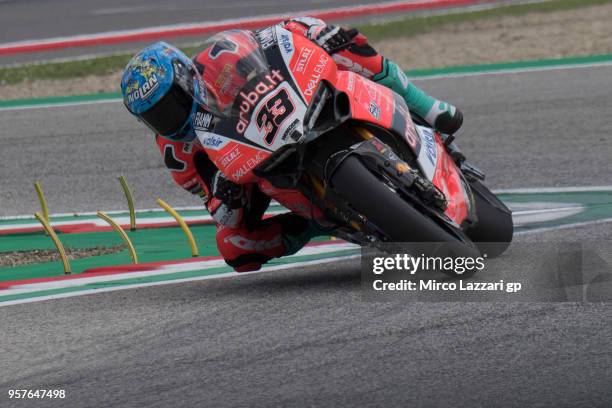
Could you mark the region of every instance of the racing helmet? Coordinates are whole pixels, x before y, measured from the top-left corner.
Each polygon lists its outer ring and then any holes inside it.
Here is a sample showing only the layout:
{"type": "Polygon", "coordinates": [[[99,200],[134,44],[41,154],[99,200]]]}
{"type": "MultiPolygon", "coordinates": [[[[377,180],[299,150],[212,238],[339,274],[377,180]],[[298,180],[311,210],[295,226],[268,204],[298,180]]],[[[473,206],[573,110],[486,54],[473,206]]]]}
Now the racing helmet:
{"type": "Polygon", "coordinates": [[[172,140],[190,141],[195,138],[192,123],[198,104],[207,107],[207,94],[206,87],[192,60],[187,57],[182,51],[162,41],[146,47],[132,58],[127,65],[124,71],[121,83],[121,88],[124,104],[129,112],[145,123],[150,128],[162,137],[172,140]]]}

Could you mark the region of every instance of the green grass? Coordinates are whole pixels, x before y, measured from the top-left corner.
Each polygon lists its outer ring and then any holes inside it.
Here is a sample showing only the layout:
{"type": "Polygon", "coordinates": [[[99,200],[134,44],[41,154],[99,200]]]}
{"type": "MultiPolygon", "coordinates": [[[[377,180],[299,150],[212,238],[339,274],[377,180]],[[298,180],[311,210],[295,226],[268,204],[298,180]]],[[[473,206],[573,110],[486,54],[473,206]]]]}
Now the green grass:
{"type": "MultiPolygon", "coordinates": [[[[545,3],[511,5],[492,9],[445,15],[413,17],[381,24],[362,25],[358,27],[372,42],[380,41],[387,38],[408,37],[432,31],[446,25],[505,16],[517,16],[529,13],[541,13],[567,10],[610,3],[612,0],[553,0],[545,3]]],[[[121,54],[90,59],[65,62],[55,62],[0,68],[0,84],[17,84],[26,80],[41,79],[63,79],[76,78],[91,75],[103,75],[112,73],[122,69],[130,59],[131,54],[121,54]]],[[[189,56],[198,51],[198,47],[188,47],[183,49],[189,56]]]]}
{"type": "MultiPolygon", "coordinates": [[[[110,74],[124,68],[133,54],[119,54],[117,55],[107,56],[81,60],[24,65],[12,67],[0,68],[0,84],[16,84],[26,80],[41,79],[68,79],[92,75],[96,76],[110,74]]],[[[186,55],[191,55],[197,52],[198,47],[186,47],[181,49],[188,54],[186,55]]]]}

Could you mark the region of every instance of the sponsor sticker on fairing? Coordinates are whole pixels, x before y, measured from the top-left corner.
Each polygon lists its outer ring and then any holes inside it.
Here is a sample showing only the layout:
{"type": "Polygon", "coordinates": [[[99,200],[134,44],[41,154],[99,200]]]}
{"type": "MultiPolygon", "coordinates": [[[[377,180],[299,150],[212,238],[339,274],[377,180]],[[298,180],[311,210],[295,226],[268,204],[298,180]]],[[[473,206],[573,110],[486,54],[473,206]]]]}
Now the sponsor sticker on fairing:
{"type": "Polygon", "coordinates": [[[438,157],[436,140],[432,130],[423,126],[415,126],[421,139],[421,147],[418,158],[419,163],[428,179],[433,180],[437,164],[438,157]]]}
{"type": "Polygon", "coordinates": [[[289,34],[284,34],[284,33],[280,35],[280,46],[281,44],[283,50],[287,53],[292,53],[293,51],[293,44],[289,34]]]}
{"type": "Polygon", "coordinates": [[[284,81],[284,78],[279,70],[272,70],[270,74],[267,75],[249,91],[241,91],[238,97],[239,114],[236,130],[239,134],[244,134],[250,122],[250,115],[253,109],[264,95],[275,89],[278,84],[284,81]]]}
{"type": "Polygon", "coordinates": [[[250,122],[244,132],[245,137],[258,145],[270,150],[276,150],[286,143],[292,143],[295,137],[299,138],[303,133],[303,126],[301,120],[304,116],[306,111],[306,106],[300,97],[288,82],[284,81],[274,90],[260,100],[253,110],[250,122]]]}
{"type": "Polygon", "coordinates": [[[242,154],[239,147],[237,146],[231,150],[220,158],[218,162],[220,167],[224,168],[228,167],[230,165],[236,160],[241,157],[242,157],[242,154]]]}
{"type": "Polygon", "coordinates": [[[203,147],[206,147],[215,149],[219,147],[223,144],[224,140],[214,135],[212,135],[202,139],[202,143],[203,147]]]}
{"type": "Polygon", "coordinates": [[[234,180],[238,181],[265,159],[267,157],[263,151],[257,151],[256,155],[246,160],[237,170],[233,172],[232,176],[234,180]]]}
{"type": "Polygon", "coordinates": [[[405,139],[408,143],[414,152],[417,154],[420,152],[420,146],[418,142],[418,138],[416,134],[413,126],[412,123],[406,123],[405,127],[404,136],[405,139]]]}
{"type": "Polygon", "coordinates": [[[426,151],[427,157],[431,163],[435,166],[437,159],[437,149],[435,140],[433,134],[432,130],[427,129],[427,131],[423,131],[424,135],[426,151]]]}
{"type": "Polygon", "coordinates": [[[195,115],[194,121],[193,124],[194,129],[199,130],[209,130],[213,117],[213,116],[210,112],[197,111],[195,115]]]}
{"type": "Polygon", "coordinates": [[[299,54],[296,62],[292,71],[301,73],[305,71],[305,70],[309,64],[310,59],[313,54],[314,50],[308,47],[302,47],[299,54]]]}
{"type": "Polygon", "coordinates": [[[369,111],[372,116],[377,120],[381,119],[380,118],[381,111],[380,108],[376,102],[372,100],[369,105],[369,111]]]}
{"type": "Polygon", "coordinates": [[[313,68],[312,74],[310,78],[307,83],[306,88],[304,91],[304,95],[311,96],[313,95],[329,62],[329,58],[325,53],[321,53],[318,60],[313,68]]]}
{"type": "Polygon", "coordinates": [[[255,35],[256,35],[258,41],[263,49],[265,50],[275,44],[276,40],[274,29],[274,27],[269,27],[264,29],[256,31],[255,35]]]}
{"type": "Polygon", "coordinates": [[[281,137],[283,141],[286,141],[287,137],[289,137],[293,140],[296,141],[300,139],[302,135],[302,134],[298,129],[299,124],[300,126],[300,121],[299,119],[295,119],[287,128],[283,133],[281,137]]]}
{"type": "Polygon", "coordinates": [[[213,133],[199,130],[196,130],[196,134],[200,143],[200,145],[206,149],[214,150],[217,151],[223,149],[229,143],[230,139],[218,134],[213,133]]]}

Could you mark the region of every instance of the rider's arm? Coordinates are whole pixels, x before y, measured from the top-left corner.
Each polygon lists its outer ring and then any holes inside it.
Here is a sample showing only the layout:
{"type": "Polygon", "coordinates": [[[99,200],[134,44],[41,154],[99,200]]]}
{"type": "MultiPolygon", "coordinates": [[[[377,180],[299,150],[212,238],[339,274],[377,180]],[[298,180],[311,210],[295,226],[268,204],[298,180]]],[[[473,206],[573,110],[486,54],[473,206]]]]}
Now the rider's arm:
{"type": "Polygon", "coordinates": [[[194,159],[195,155],[201,148],[194,143],[189,142],[171,141],[156,134],[156,142],[162,155],[165,166],[170,170],[172,177],[176,184],[193,194],[199,196],[206,202],[208,199],[210,190],[208,185],[198,173],[195,166],[194,159]]]}
{"type": "Polygon", "coordinates": [[[459,129],[463,121],[462,113],[454,106],[446,102],[441,101],[429,95],[408,80],[403,70],[399,65],[377,53],[368,43],[366,37],[355,29],[347,29],[326,24],[322,20],[306,17],[301,17],[286,21],[283,24],[286,29],[303,36],[318,44],[332,56],[339,69],[354,72],[393,90],[403,97],[411,111],[419,115],[433,127],[444,133],[453,134],[459,129]]]}
{"type": "Polygon", "coordinates": [[[235,228],[242,224],[244,213],[244,195],[242,187],[235,184],[225,179],[208,158],[203,148],[198,143],[180,142],[171,141],[156,135],[156,141],[164,160],[165,165],[169,169],[174,180],[178,185],[195,195],[201,197],[207,209],[217,224],[235,228]]]}
{"type": "Polygon", "coordinates": [[[229,265],[239,272],[256,270],[271,259],[297,252],[313,235],[306,220],[294,214],[281,214],[262,221],[263,214],[269,203],[269,198],[254,190],[237,185],[226,179],[214,166],[207,157],[202,147],[195,143],[175,142],[157,136],[156,142],[164,158],[164,162],[169,169],[175,182],[180,186],[203,199],[217,226],[216,240],[219,251],[229,265]],[[247,200],[249,209],[245,212],[247,200]]]}
{"type": "Polygon", "coordinates": [[[322,20],[310,17],[298,17],[293,19],[287,20],[282,23],[284,28],[294,33],[302,36],[316,43],[329,53],[334,59],[340,69],[354,72],[364,76],[370,78],[379,73],[383,70],[383,57],[379,54],[369,45],[366,37],[353,28],[349,29],[337,26],[327,24],[322,20]]]}

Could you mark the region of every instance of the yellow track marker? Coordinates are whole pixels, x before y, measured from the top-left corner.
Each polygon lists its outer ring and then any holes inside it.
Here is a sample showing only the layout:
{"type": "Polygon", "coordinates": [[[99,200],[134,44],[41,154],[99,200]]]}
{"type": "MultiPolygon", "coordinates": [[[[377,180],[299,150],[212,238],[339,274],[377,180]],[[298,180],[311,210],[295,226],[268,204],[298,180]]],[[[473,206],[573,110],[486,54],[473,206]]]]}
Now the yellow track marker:
{"type": "Polygon", "coordinates": [[[48,222],[41,213],[37,212],[33,215],[35,215],[36,219],[41,223],[46,232],[52,239],[60,255],[63,265],[65,274],[71,274],[71,270],[69,262],[64,248],[61,242],[52,228],[48,222]]]}
{"type": "Polygon", "coordinates": [[[110,225],[117,231],[124,242],[127,246],[131,256],[133,264],[138,264],[138,260],[135,249],[131,241],[122,227],[113,220],[113,219],[103,212],[97,212],[97,216],[105,221],[110,225]]]}
{"type": "Polygon", "coordinates": [[[189,228],[183,219],[171,206],[161,199],[158,198],[156,202],[160,206],[170,214],[177,222],[183,231],[189,242],[191,248],[192,256],[195,257],[199,256],[199,252],[194,238],[189,228]]]}
{"type": "Polygon", "coordinates": [[[35,182],[34,185],[41,206],[42,214],[42,215],[47,223],[49,223],[49,215],[48,208],[45,197],[40,184],[39,182],[35,182]]]}
{"type": "Polygon", "coordinates": [[[122,187],[128,204],[130,217],[130,230],[135,232],[136,228],[136,219],[133,199],[132,195],[124,176],[119,176],[118,178],[120,183],[122,187]]]}

